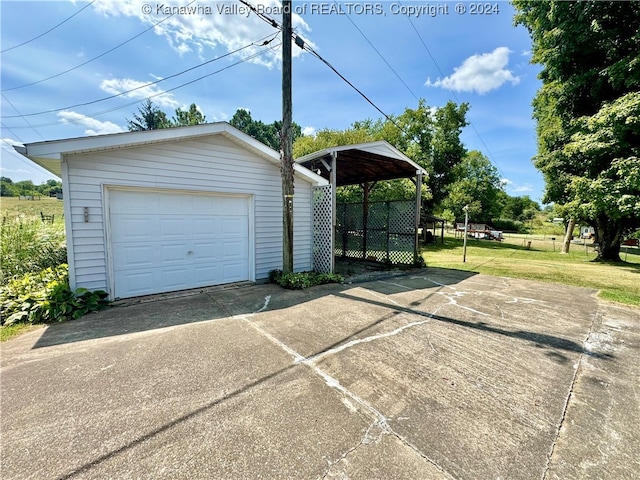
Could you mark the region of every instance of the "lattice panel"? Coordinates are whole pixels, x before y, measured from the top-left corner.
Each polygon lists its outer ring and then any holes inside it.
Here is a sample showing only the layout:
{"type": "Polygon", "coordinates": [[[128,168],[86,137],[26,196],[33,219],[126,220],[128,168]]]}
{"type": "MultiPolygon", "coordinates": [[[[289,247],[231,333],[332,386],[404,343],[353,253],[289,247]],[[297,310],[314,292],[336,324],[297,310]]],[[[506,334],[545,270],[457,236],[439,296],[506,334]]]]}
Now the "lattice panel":
{"type": "Polygon", "coordinates": [[[330,273],[332,269],[333,259],[333,251],[332,206],[331,184],[314,188],[313,215],[313,267],[315,271],[325,273],[330,273]]]}
{"type": "Polygon", "coordinates": [[[337,205],[337,218],[335,248],[335,255],[353,258],[365,259],[394,264],[409,264],[413,263],[416,250],[415,237],[415,201],[388,201],[386,202],[373,202],[369,204],[366,229],[363,223],[363,211],[364,205],[360,203],[342,204],[337,205]]]}
{"type": "Polygon", "coordinates": [[[389,202],[389,232],[407,234],[413,235],[415,231],[415,209],[416,207],[415,202],[389,202]]]}

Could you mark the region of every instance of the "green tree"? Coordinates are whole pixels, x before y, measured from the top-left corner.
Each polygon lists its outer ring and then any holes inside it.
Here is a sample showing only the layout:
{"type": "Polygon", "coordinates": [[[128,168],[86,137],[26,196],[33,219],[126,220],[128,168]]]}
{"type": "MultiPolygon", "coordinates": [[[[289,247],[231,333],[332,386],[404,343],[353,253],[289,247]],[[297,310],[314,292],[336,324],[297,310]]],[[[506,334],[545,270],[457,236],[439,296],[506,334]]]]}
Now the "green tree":
{"type": "Polygon", "coordinates": [[[503,202],[504,206],[501,215],[502,218],[509,219],[516,221],[523,221],[530,220],[535,213],[541,211],[540,206],[537,202],[533,200],[527,195],[513,197],[505,194],[503,202]]]}
{"type": "Polygon", "coordinates": [[[14,183],[17,195],[37,195],[38,191],[36,187],[33,182],[34,181],[28,180],[19,181],[14,183]]]}
{"type": "Polygon", "coordinates": [[[455,176],[456,168],[464,159],[467,151],[459,138],[463,128],[468,125],[466,117],[469,107],[468,103],[463,103],[459,106],[450,101],[443,107],[436,110],[435,117],[435,131],[433,136],[431,161],[427,169],[429,173],[428,185],[432,193],[432,198],[428,206],[433,207],[441,205],[448,193],[449,185],[456,180],[455,176]]]}
{"type": "Polygon", "coordinates": [[[323,129],[316,132],[315,136],[302,136],[297,139],[293,146],[293,150],[294,158],[298,158],[311,153],[328,148],[343,145],[349,145],[369,142],[377,139],[363,127],[359,128],[352,128],[341,131],[339,130],[323,129]]]}
{"type": "Polygon", "coordinates": [[[608,259],[619,261],[619,251],[620,243],[625,235],[640,227],[640,93],[633,92],[605,105],[594,115],[580,119],[578,129],[564,148],[563,153],[569,158],[582,164],[587,174],[573,175],[566,189],[571,200],[565,205],[568,210],[574,212],[578,218],[588,218],[592,220],[600,246],[601,255],[608,259]]]}
{"type": "Polygon", "coordinates": [[[454,176],[456,180],[448,186],[449,194],[442,202],[443,208],[453,213],[456,219],[460,221],[464,218],[463,206],[469,205],[469,218],[475,222],[481,222],[490,223],[493,218],[498,218],[503,208],[502,199],[502,186],[497,168],[479,151],[474,150],[467,153],[460,163],[455,168],[454,176]]]}
{"type": "Polygon", "coordinates": [[[139,109],[137,114],[134,114],[133,120],[127,120],[128,127],[129,131],[141,131],[168,128],[172,126],[171,122],[167,118],[166,114],[148,98],[139,109]]]}
{"type": "Polygon", "coordinates": [[[15,196],[19,195],[15,186],[11,178],[2,176],[0,179],[0,196],[9,197],[15,196]]]}
{"type": "Polygon", "coordinates": [[[525,0],[513,0],[517,11],[515,22],[524,25],[530,32],[533,43],[533,62],[543,66],[540,76],[544,84],[534,99],[534,116],[537,120],[538,152],[533,162],[543,174],[546,182],[545,202],[555,202],[564,206],[567,216],[591,223],[595,228],[599,245],[598,260],[619,261],[620,239],[625,232],[638,226],[637,198],[639,194],[636,166],[640,141],[637,124],[638,113],[636,96],[640,86],[640,2],[544,2],[525,0]]]}
{"type": "MultiPolygon", "coordinates": [[[[275,150],[280,152],[280,133],[282,125],[282,121],[275,121],[269,125],[260,120],[254,120],[248,110],[242,108],[237,110],[229,122],[233,126],[266,145],[275,150]]],[[[292,137],[294,141],[303,134],[300,126],[292,121],[292,137]]]]}
{"type": "Polygon", "coordinates": [[[201,124],[206,123],[206,117],[198,108],[195,103],[192,103],[187,111],[183,110],[179,108],[175,110],[175,117],[172,118],[172,126],[180,127],[181,126],[188,126],[197,125],[201,124]]]}

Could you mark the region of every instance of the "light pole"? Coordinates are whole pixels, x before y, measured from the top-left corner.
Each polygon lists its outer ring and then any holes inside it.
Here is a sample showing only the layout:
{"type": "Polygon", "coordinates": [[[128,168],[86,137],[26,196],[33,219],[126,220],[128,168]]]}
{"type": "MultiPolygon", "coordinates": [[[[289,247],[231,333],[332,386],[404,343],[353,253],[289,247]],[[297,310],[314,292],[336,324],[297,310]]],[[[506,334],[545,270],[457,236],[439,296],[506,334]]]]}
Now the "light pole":
{"type": "Polygon", "coordinates": [[[466,205],[462,208],[465,213],[464,237],[463,242],[463,263],[467,262],[466,261],[466,251],[467,243],[468,221],[468,209],[469,207],[470,206],[466,205]]]}

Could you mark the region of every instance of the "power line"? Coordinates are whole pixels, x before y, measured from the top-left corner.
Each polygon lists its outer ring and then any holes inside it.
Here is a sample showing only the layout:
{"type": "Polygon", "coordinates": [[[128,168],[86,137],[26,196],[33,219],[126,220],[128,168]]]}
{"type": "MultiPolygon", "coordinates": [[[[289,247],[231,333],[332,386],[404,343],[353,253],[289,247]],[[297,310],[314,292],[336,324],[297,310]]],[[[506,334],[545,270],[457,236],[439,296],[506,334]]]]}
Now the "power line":
{"type": "MultiPolygon", "coordinates": [[[[393,123],[396,127],[403,131],[401,127],[397,125],[393,118],[388,115],[375,104],[372,100],[345,77],[334,67],[311,47],[297,34],[293,33],[292,38],[297,46],[311,54],[321,61],[326,65],[344,81],[350,86],[368,102],[372,106],[388,120],[393,123]]],[[[263,20],[278,30],[282,30],[282,26],[276,21],[264,14],[258,11],[255,7],[244,0],[239,0],[246,5],[263,20]]]]}
{"type": "MultiPolygon", "coordinates": [[[[407,18],[427,53],[436,67],[444,83],[457,103],[461,103],[460,102],[455,92],[449,83],[446,76],[445,76],[438,63],[431,52],[422,36],[417,29],[409,15],[407,18]]],[[[473,130],[492,161],[498,169],[503,178],[505,175],[500,168],[500,167],[494,159],[494,157],[479,132],[471,121],[469,121],[469,125],[473,130]]]]}
{"type": "MultiPolygon", "coordinates": [[[[279,47],[282,43],[278,43],[272,47],[265,48],[260,51],[243,58],[238,61],[228,65],[222,68],[167,90],[148,96],[149,99],[174,91],[224,71],[228,69],[246,62],[264,54],[271,50],[279,47]]],[[[137,100],[129,103],[84,116],[88,118],[92,118],[137,104],[141,101],[137,100]]],[[[38,128],[65,124],[70,122],[66,121],[57,121],[55,122],[50,122],[27,127],[23,126],[12,126],[9,128],[20,129],[39,127],[38,128]]]]}
{"type": "Polygon", "coordinates": [[[123,92],[102,98],[90,101],[59,108],[49,110],[17,115],[7,115],[3,118],[21,118],[59,112],[79,107],[86,106],[126,95],[132,92],[155,85],[167,80],[174,78],[201,67],[237,53],[252,46],[258,46],[257,43],[264,40],[260,46],[265,46],[275,39],[275,35],[271,40],[266,40],[270,35],[237,49],[179,72],[152,82],[147,83],[123,92]]]}
{"type": "Polygon", "coordinates": [[[4,49],[0,53],[4,53],[22,46],[25,45],[42,37],[59,27],[74,17],[93,4],[96,0],[92,0],[92,1],[70,16],[65,19],[64,20],[48,30],[28,40],[14,46],[4,49]]]}
{"type": "MultiPolygon", "coordinates": [[[[30,128],[44,140],[46,140],[45,139],[42,134],[41,135],[39,131],[37,131],[35,127],[28,122],[28,120],[24,119],[28,126],[28,127],[25,128],[30,128]]],[[[8,99],[4,93],[0,93],[2,96],[17,113],[20,114],[20,113],[13,103],[8,99]]]]}
{"type": "MultiPolygon", "coordinates": [[[[93,58],[71,68],[40,80],[15,87],[8,88],[0,90],[0,92],[4,92],[23,88],[31,86],[47,81],[65,74],[77,69],[90,63],[112,52],[139,37],[174,16],[177,13],[172,13],[143,31],[99,55],[93,58]]],[[[185,6],[188,6],[198,0],[192,0],[185,6]]]]}
{"type": "MultiPolygon", "coordinates": [[[[347,13],[344,14],[347,18],[369,44],[372,48],[383,61],[395,75],[416,100],[420,100],[418,98],[412,90],[385,58],[364,33],[347,13]]],[[[334,4],[338,5],[337,0],[334,0],[334,4]]]]}

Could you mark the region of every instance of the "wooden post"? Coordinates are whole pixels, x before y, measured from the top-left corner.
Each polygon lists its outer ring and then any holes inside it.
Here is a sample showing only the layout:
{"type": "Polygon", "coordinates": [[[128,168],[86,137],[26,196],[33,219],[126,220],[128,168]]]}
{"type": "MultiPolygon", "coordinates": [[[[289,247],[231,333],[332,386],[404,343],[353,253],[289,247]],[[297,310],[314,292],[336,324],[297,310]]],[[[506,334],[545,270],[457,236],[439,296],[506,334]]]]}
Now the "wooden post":
{"type": "MultiPolygon", "coordinates": [[[[337,221],[337,202],[336,198],[337,180],[336,172],[337,168],[337,153],[332,151],[331,156],[331,166],[330,177],[332,201],[332,233],[333,237],[331,259],[332,257],[332,266],[331,273],[335,272],[335,251],[334,253],[337,221]]],[[[344,254],[344,247],[345,245],[343,241],[343,256],[344,254]]]]}
{"type": "Polygon", "coordinates": [[[363,237],[362,256],[363,260],[367,260],[367,245],[368,223],[369,197],[370,183],[366,182],[362,185],[363,191],[363,219],[362,217],[363,225],[363,237]]]}
{"type": "Polygon", "coordinates": [[[294,174],[292,152],[292,134],[291,130],[292,118],[292,50],[291,39],[292,35],[291,16],[292,0],[283,0],[282,4],[283,10],[282,40],[283,46],[282,101],[282,111],[281,152],[281,167],[283,202],[283,273],[291,273],[294,267],[293,256],[293,211],[294,189],[294,174]]]}
{"type": "Polygon", "coordinates": [[[467,262],[466,261],[467,236],[468,232],[468,205],[464,205],[463,209],[465,213],[464,236],[463,245],[463,263],[467,262]]]}
{"type": "MultiPolygon", "coordinates": [[[[419,232],[418,232],[421,216],[421,198],[422,176],[422,172],[417,170],[416,175],[416,203],[415,226],[414,253],[414,262],[418,262],[419,248],[419,232]]],[[[425,225],[423,228],[427,227],[425,225]]]]}

